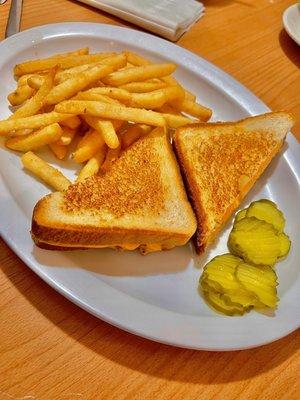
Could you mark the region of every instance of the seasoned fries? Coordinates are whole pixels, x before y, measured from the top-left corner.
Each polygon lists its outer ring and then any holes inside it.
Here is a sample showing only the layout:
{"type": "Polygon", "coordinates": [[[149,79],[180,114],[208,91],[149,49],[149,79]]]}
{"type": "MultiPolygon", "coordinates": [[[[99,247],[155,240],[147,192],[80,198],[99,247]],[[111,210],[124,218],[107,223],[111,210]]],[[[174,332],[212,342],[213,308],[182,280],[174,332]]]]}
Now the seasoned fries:
{"type": "Polygon", "coordinates": [[[39,157],[30,151],[22,155],[21,159],[24,167],[46,183],[50,186],[52,186],[55,190],[60,191],[66,190],[71,183],[61,172],[51,166],[39,157]]]}
{"type": "Polygon", "coordinates": [[[95,130],[91,130],[84,136],[78,144],[77,150],[73,153],[73,157],[76,162],[80,163],[84,162],[88,160],[101,150],[105,145],[105,143],[103,139],[101,134],[95,130]]]}
{"type": "Polygon", "coordinates": [[[119,144],[119,139],[116,133],[115,128],[112,122],[107,120],[102,120],[96,117],[88,116],[89,115],[85,116],[85,120],[88,124],[89,125],[96,130],[101,134],[104,141],[107,145],[108,147],[113,149],[118,147],[120,143],[119,144]]]}
{"type": "Polygon", "coordinates": [[[8,100],[12,106],[19,106],[11,116],[5,120],[0,121],[0,136],[6,136],[5,146],[9,149],[23,152],[22,161],[25,167],[56,190],[64,190],[72,183],[58,171],[40,158],[31,151],[47,146],[57,160],[72,158],[76,163],[84,163],[76,181],[81,181],[100,172],[104,174],[124,151],[143,136],[148,134],[156,127],[163,127],[166,134],[171,129],[209,119],[213,111],[196,102],[196,96],[183,87],[172,75],[178,66],[170,62],[154,63],[135,53],[126,51],[120,53],[108,52],[89,54],[89,49],[86,47],[46,58],[26,61],[15,66],[13,71],[17,81],[16,89],[8,95],[8,100]]]}
{"type": "Polygon", "coordinates": [[[126,121],[129,121],[156,126],[165,126],[165,119],[158,113],[148,110],[132,108],[116,104],[112,104],[93,101],[70,100],[68,101],[64,101],[58,104],[55,108],[56,111],[60,113],[81,114],[87,114],[107,119],[114,119],[126,121]]]}
{"type": "Polygon", "coordinates": [[[14,119],[18,118],[31,116],[35,114],[42,108],[45,103],[45,99],[48,94],[53,87],[53,83],[55,72],[54,68],[48,75],[43,78],[42,84],[34,96],[29,100],[12,115],[9,119],[14,119]]]}
{"type": "Polygon", "coordinates": [[[116,54],[112,52],[108,53],[102,53],[90,55],[71,55],[55,57],[51,57],[47,59],[35,60],[29,61],[16,65],[14,69],[14,75],[19,76],[46,70],[58,66],[62,69],[64,69],[80,65],[94,62],[98,62],[104,59],[112,56],[116,54]]]}
{"type": "Polygon", "coordinates": [[[13,92],[8,95],[8,100],[12,106],[16,106],[20,105],[25,102],[25,101],[31,97],[32,97],[35,92],[35,89],[31,88],[26,82],[25,84],[18,86],[18,88],[13,92]]]}
{"type": "Polygon", "coordinates": [[[82,181],[87,178],[96,174],[97,174],[100,169],[101,165],[102,165],[106,155],[106,150],[105,146],[103,146],[100,151],[91,158],[88,161],[85,165],[81,170],[77,178],[76,182],[78,182],[82,181]]]}
{"type": "Polygon", "coordinates": [[[59,124],[56,123],[45,127],[40,130],[35,132],[28,135],[20,136],[8,139],[5,144],[9,149],[16,150],[26,152],[30,150],[35,150],[47,144],[58,141],[61,136],[63,132],[59,124]]]}
{"type": "Polygon", "coordinates": [[[53,111],[53,112],[41,114],[34,115],[34,116],[11,119],[0,121],[0,136],[5,136],[13,131],[27,129],[36,129],[58,122],[62,121],[70,117],[70,113],[60,113],[53,111]]]}
{"type": "Polygon", "coordinates": [[[155,64],[144,66],[137,67],[133,67],[120,71],[114,72],[109,75],[102,81],[108,85],[114,86],[118,86],[123,85],[130,82],[138,82],[153,78],[158,78],[166,76],[174,72],[176,68],[176,64],[155,64]]]}

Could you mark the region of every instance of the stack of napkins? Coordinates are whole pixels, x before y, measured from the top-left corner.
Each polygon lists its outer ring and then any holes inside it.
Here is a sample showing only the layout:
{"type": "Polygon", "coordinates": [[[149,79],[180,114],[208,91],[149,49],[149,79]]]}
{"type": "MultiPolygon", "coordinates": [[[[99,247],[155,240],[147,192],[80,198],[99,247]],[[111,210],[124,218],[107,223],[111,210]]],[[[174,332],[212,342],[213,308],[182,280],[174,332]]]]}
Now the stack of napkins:
{"type": "Polygon", "coordinates": [[[204,7],[202,3],[195,0],[77,0],[102,10],[139,26],[154,33],[164,37],[172,41],[178,40],[181,35],[189,29],[191,25],[195,23],[204,13],[204,7]]]}

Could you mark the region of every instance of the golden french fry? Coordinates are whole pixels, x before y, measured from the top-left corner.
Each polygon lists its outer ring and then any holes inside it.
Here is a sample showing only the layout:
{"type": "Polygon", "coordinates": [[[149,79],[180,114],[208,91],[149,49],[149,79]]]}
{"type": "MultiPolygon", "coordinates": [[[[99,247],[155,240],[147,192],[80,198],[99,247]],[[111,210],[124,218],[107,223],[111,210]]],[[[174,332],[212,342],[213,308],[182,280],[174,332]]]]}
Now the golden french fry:
{"type": "Polygon", "coordinates": [[[101,80],[106,84],[112,86],[118,86],[123,85],[130,82],[144,81],[148,79],[155,78],[159,78],[170,74],[174,72],[176,68],[175,64],[168,63],[164,64],[153,64],[144,66],[134,67],[121,71],[117,71],[110,74],[101,80]]]}
{"type": "MultiPolygon", "coordinates": [[[[126,54],[128,62],[129,62],[136,66],[141,66],[150,65],[151,63],[150,61],[139,55],[135,53],[126,51],[126,54]]],[[[166,76],[161,78],[162,81],[168,85],[174,86],[175,85],[182,87],[178,82],[173,76],[166,76]]],[[[196,98],[196,96],[187,90],[185,89],[185,99],[188,100],[194,101],[196,98]]],[[[130,91],[129,89],[126,90],[130,91]]]]}
{"type": "MultiPolygon", "coordinates": [[[[58,112],[74,114],[87,114],[100,117],[106,119],[114,119],[126,121],[130,121],[155,126],[165,126],[165,121],[162,115],[153,111],[135,108],[132,108],[117,104],[112,104],[93,101],[69,100],[60,103],[56,105],[55,110],[58,112]]],[[[1,123],[0,125],[0,134],[1,132],[1,123]]]]}
{"type": "Polygon", "coordinates": [[[127,103],[131,100],[131,94],[127,91],[126,90],[114,87],[96,87],[98,88],[93,88],[81,93],[85,93],[85,94],[89,93],[94,94],[99,94],[107,96],[110,98],[118,100],[122,102],[127,103]]]}
{"type": "Polygon", "coordinates": [[[37,90],[41,87],[44,81],[44,76],[40,75],[30,75],[32,76],[28,77],[27,82],[30,87],[37,90]]]}
{"type": "Polygon", "coordinates": [[[61,191],[66,190],[71,183],[61,172],[51,166],[39,157],[30,151],[22,155],[21,159],[24,167],[46,183],[47,184],[52,187],[56,190],[61,191]]]}
{"type": "Polygon", "coordinates": [[[35,150],[45,145],[50,143],[55,142],[60,138],[63,132],[59,124],[56,123],[45,127],[35,132],[25,136],[21,136],[8,139],[5,143],[6,147],[7,147],[13,150],[21,151],[26,152],[30,150],[35,150]]]}
{"type": "Polygon", "coordinates": [[[78,144],[77,150],[73,153],[73,157],[76,162],[80,163],[84,162],[88,160],[101,150],[102,147],[106,145],[100,133],[95,130],[91,130],[84,136],[78,144]]]}
{"type": "Polygon", "coordinates": [[[55,156],[60,160],[64,159],[68,151],[68,147],[66,145],[62,145],[57,142],[53,142],[55,143],[49,143],[49,147],[55,156]]]}
{"type": "Polygon", "coordinates": [[[116,55],[116,53],[110,52],[100,53],[85,55],[73,55],[65,56],[53,57],[42,59],[31,60],[18,64],[14,68],[14,75],[19,76],[37,72],[42,71],[58,66],[63,69],[70,68],[76,66],[100,61],[108,57],[116,55]]]}
{"type": "Polygon", "coordinates": [[[75,96],[71,99],[74,100],[81,100],[98,101],[106,103],[115,104],[121,104],[118,100],[114,99],[111,98],[105,95],[88,91],[83,91],[85,92],[80,92],[75,96]]]}
{"type": "Polygon", "coordinates": [[[126,149],[130,146],[142,136],[147,133],[149,133],[152,129],[151,127],[147,125],[137,124],[131,124],[126,130],[121,137],[122,149],[126,149]]]}
{"type": "Polygon", "coordinates": [[[129,92],[134,93],[142,93],[151,92],[155,90],[161,89],[166,87],[167,85],[166,83],[158,80],[152,80],[154,81],[136,82],[132,82],[119,86],[118,88],[126,90],[129,92]]]}
{"type": "MultiPolygon", "coordinates": [[[[24,135],[24,129],[38,129],[38,128],[53,124],[53,123],[60,122],[70,117],[70,113],[59,113],[54,111],[49,113],[39,114],[27,117],[18,118],[14,119],[8,119],[0,121],[0,136],[6,136],[13,131],[17,131],[24,135]]],[[[15,137],[18,132],[14,132],[15,137]]]]}
{"type": "Polygon", "coordinates": [[[183,112],[200,119],[201,121],[205,121],[209,120],[212,114],[212,110],[192,101],[188,100],[184,100],[184,101],[177,103],[179,104],[173,103],[174,107],[183,112]]]}
{"type": "Polygon", "coordinates": [[[56,104],[61,101],[69,98],[73,96],[80,91],[84,89],[101,78],[102,78],[119,68],[126,63],[126,58],[124,54],[115,57],[114,65],[104,65],[100,64],[87,70],[75,75],[71,78],[54,87],[51,91],[46,98],[46,104],[56,104]]]}
{"type": "Polygon", "coordinates": [[[186,89],[184,89],[185,93],[185,100],[195,101],[196,100],[196,96],[192,93],[186,89]]]}
{"type": "Polygon", "coordinates": [[[109,170],[112,164],[119,158],[121,151],[121,146],[120,144],[117,148],[113,149],[108,149],[106,155],[105,160],[101,166],[101,171],[105,172],[109,170]]]}
{"type": "Polygon", "coordinates": [[[74,51],[63,53],[59,53],[51,56],[51,58],[57,58],[71,56],[85,55],[89,54],[89,48],[87,47],[83,47],[85,48],[81,48],[74,51]]]}
{"type": "Polygon", "coordinates": [[[33,76],[33,74],[26,74],[22,76],[18,79],[17,84],[17,86],[22,86],[28,83],[27,82],[27,81],[29,77],[33,76]]]}
{"type": "Polygon", "coordinates": [[[107,147],[103,146],[100,151],[87,161],[87,162],[81,170],[77,178],[76,182],[80,182],[87,178],[96,174],[97,174],[106,156],[107,147]]]}
{"type": "Polygon", "coordinates": [[[8,95],[7,98],[11,105],[13,106],[17,106],[23,103],[34,95],[35,91],[35,89],[31,88],[26,82],[26,84],[18,86],[16,90],[8,95]]]}
{"type": "Polygon", "coordinates": [[[74,116],[70,116],[70,117],[62,121],[61,120],[61,125],[62,125],[71,129],[76,129],[80,126],[81,122],[80,118],[78,118],[75,114],[74,116]]]}
{"type": "Polygon", "coordinates": [[[103,65],[115,65],[117,61],[118,63],[120,58],[120,57],[125,58],[127,58],[126,57],[125,53],[120,53],[122,54],[111,56],[113,57],[108,57],[100,61],[87,64],[79,65],[74,67],[59,71],[56,75],[55,78],[55,83],[57,84],[61,83],[77,74],[87,70],[100,64],[103,65]]]}
{"type": "Polygon", "coordinates": [[[125,53],[127,57],[127,62],[128,62],[136,66],[143,66],[151,64],[151,62],[143,57],[135,53],[128,51],[125,52],[125,53]]]}
{"type": "Polygon", "coordinates": [[[177,101],[182,101],[184,98],[184,91],[178,86],[170,86],[165,88],[146,93],[131,93],[131,101],[130,105],[133,107],[141,107],[149,109],[154,109],[160,107],[168,102],[177,101]]]}
{"type": "Polygon", "coordinates": [[[183,116],[182,115],[178,110],[177,110],[170,105],[168,104],[164,104],[164,105],[156,109],[156,111],[161,112],[159,113],[163,113],[179,115],[183,116]]]}
{"type": "Polygon", "coordinates": [[[64,126],[62,126],[63,133],[62,134],[60,138],[57,142],[58,145],[64,146],[68,146],[72,141],[76,134],[76,129],[72,129],[68,127],[64,126]]]}
{"type": "Polygon", "coordinates": [[[117,135],[113,124],[111,121],[103,120],[99,119],[99,118],[86,115],[85,117],[85,121],[94,129],[98,131],[102,136],[104,141],[110,149],[111,148],[117,148],[119,145],[119,140],[118,135],[117,135]]]}
{"type": "Polygon", "coordinates": [[[180,115],[171,114],[165,113],[161,113],[161,114],[164,118],[168,127],[176,129],[174,128],[176,128],[190,124],[192,124],[197,122],[199,121],[196,121],[187,117],[180,115]]]}
{"type": "Polygon", "coordinates": [[[55,72],[54,68],[50,73],[43,78],[43,82],[41,86],[34,96],[29,100],[14,113],[9,119],[14,119],[18,118],[31,116],[35,114],[43,107],[45,99],[48,94],[53,87],[53,83],[55,72]]]}

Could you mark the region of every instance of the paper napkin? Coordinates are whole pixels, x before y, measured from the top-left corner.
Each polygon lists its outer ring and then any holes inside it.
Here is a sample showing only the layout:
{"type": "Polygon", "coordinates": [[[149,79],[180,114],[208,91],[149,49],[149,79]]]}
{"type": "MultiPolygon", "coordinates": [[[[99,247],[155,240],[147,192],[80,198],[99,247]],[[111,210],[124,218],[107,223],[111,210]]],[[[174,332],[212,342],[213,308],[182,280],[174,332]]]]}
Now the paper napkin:
{"type": "Polygon", "coordinates": [[[204,13],[204,7],[202,3],[195,0],[76,0],[102,10],[141,27],[154,33],[164,37],[172,41],[178,40],[182,34],[188,30],[204,13]]]}

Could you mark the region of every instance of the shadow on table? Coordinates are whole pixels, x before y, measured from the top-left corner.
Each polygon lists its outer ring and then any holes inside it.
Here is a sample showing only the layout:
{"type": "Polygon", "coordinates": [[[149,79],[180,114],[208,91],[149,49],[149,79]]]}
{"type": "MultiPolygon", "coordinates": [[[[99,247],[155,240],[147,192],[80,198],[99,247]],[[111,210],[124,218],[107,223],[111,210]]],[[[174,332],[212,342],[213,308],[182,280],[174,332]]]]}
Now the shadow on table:
{"type": "Polygon", "coordinates": [[[148,375],[166,379],[172,381],[208,384],[214,384],[245,380],[276,368],[295,353],[299,347],[299,332],[295,332],[279,341],[254,349],[242,351],[228,352],[217,352],[197,351],[177,348],[140,338],[112,326],[90,315],[62,297],[42,281],[15,256],[10,249],[5,247],[6,257],[13,257],[13,263],[4,263],[3,271],[23,296],[50,321],[57,326],[66,334],[95,353],[125,367],[148,375]],[[24,279],[30,282],[29,290],[24,289],[24,279]],[[20,281],[20,275],[25,278],[20,281]],[[57,312],[58,308],[61,312],[57,312]]]}
{"type": "Polygon", "coordinates": [[[279,34],[279,42],[282,49],[285,54],[290,60],[292,62],[299,68],[300,68],[300,56],[299,47],[297,43],[296,43],[292,40],[284,29],[282,29],[279,34]]]}

